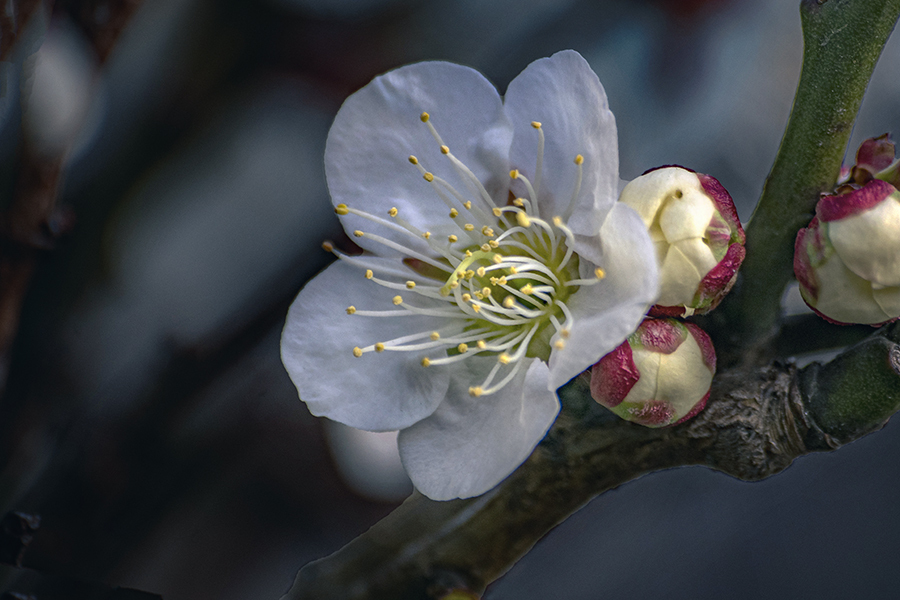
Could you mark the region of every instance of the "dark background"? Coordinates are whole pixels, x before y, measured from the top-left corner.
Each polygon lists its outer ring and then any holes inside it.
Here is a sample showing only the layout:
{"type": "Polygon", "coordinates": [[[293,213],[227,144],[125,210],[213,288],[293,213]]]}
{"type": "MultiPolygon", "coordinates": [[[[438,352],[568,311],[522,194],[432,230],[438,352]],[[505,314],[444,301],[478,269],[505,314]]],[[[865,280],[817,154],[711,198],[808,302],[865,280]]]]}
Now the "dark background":
{"type": "MultiPolygon", "coordinates": [[[[328,126],[343,99],[381,71],[427,58],[450,60],[478,68],[502,90],[530,61],[568,47],[582,52],[605,85],[620,131],[621,176],[627,180],[658,164],[681,164],[717,177],[734,196],[742,220],[748,220],[787,121],[802,49],[797,0],[259,0],[162,0],[141,3],[102,66],[76,23],[80,2],[59,2],[0,70],[0,184],[13,178],[20,139],[52,153],[67,147],[58,216],[71,226],[41,261],[27,298],[0,409],[0,508],[41,514],[42,524],[24,558],[29,568],[160,593],[166,600],[279,598],[304,563],[334,551],[386,514],[409,491],[387,438],[372,439],[326,425],[309,414],[280,364],[278,341],[287,306],[304,282],[328,262],[320,242],[342,236],[327,196],[322,159],[328,126]]],[[[900,546],[900,434],[896,425],[830,455],[807,457],[771,480],[749,485],[697,467],[650,475],[598,498],[553,532],[485,594],[489,600],[528,598],[888,598],[896,595],[900,546]]],[[[852,142],[900,128],[900,41],[893,37],[875,73],[852,142]]]]}

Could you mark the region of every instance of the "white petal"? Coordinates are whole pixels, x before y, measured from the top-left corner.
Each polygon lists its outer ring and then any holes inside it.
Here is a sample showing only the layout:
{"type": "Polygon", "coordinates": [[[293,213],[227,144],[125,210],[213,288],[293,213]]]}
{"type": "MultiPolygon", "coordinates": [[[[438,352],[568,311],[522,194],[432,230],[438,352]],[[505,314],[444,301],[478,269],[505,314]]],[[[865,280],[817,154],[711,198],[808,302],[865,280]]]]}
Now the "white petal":
{"type": "Polygon", "coordinates": [[[873,299],[885,313],[888,317],[893,318],[900,316],[900,287],[887,287],[873,290],[873,299]]]}
{"type": "Polygon", "coordinates": [[[398,442],[402,461],[416,488],[431,499],[444,500],[476,496],[489,490],[510,474],[528,457],[554,421],[559,410],[558,397],[547,386],[548,368],[541,360],[531,359],[531,366],[524,366],[516,378],[494,395],[473,397],[468,394],[469,386],[480,384],[487,372],[495,364],[493,359],[472,359],[465,361],[471,367],[466,377],[454,377],[445,400],[431,416],[400,432],[398,442]]]}
{"type": "Polygon", "coordinates": [[[709,391],[712,379],[712,372],[704,365],[702,352],[693,335],[688,335],[685,340],[673,353],[666,355],[660,355],[660,362],[658,378],[658,390],[654,399],[668,402],[675,410],[678,419],[687,414],[694,405],[709,391]]]}
{"type": "Polygon", "coordinates": [[[622,402],[641,403],[656,399],[658,391],[660,365],[662,354],[642,349],[633,349],[632,359],[640,375],[638,380],[624,398],[622,402]]]}
{"type": "Polygon", "coordinates": [[[538,134],[530,125],[533,120],[542,123],[546,141],[543,174],[539,197],[541,215],[545,218],[563,214],[569,204],[576,181],[575,156],[581,154],[584,158],[582,185],[576,207],[568,224],[577,234],[595,235],[606,214],[618,196],[618,152],[615,119],[608,107],[607,97],[599,80],[586,61],[576,52],[569,50],[533,62],[511,82],[505,97],[505,107],[516,131],[510,158],[511,164],[533,179],[535,169],[538,134]]]}
{"type": "Polygon", "coordinates": [[[576,250],[581,257],[580,270],[583,278],[592,277],[595,264],[605,270],[605,278],[598,284],[579,288],[567,303],[574,316],[574,326],[563,350],[553,350],[550,357],[550,385],[554,390],[595,363],[603,356],[615,348],[637,328],[650,305],[654,302],[658,294],[659,278],[654,248],[643,222],[634,211],[620,202],[613,206],[600,230],[599,241],[595,237],[596,247],[591,245],[592,238],[577,238],[576,250]]]}
{"type": "MultiPolygon", "coordinates": [[[[427,170],[452,183],[459,192],[473,196],[420,118],[421,112],[428,112],[435,127],[452,153],[465,163],[494,196],[505,205],[509,181],[507,160],[512,131],[496,89],[477,71],[463,66],[441,62],[425,62],[402,67],[378,77],[346,100],[336,117],[327,139],[325,157],[326,176],[333,203],[362,209],[385,218],[392,207],[398,208],[401,216],[419,229],[428,230],[436,223],[446,223],[448,210],[416,167],[408,162],[409,155],[415,155],[427,170]]],[[[346,231],[360,229],[388,237],[396,236],[380,226],[352,215],[341,217],[346,231]]],[[[387,256],[392,252],[364,237],[356,241],[365,248],[387,256]]]]}
{"type": "Polygon", "coordinates": [[[875,300],[871,284],[854,273],[845,266],[837,255],[833,254],[823,265],[816,270],[816,276],[819,283],[818,298],[815,304],[815,308],[830,318],[843,323],[856,323],[869,324],[880,323],[897,315],[888,315],[875,300]]]}
{"type": "MultiPolygon", "coordinates": [[[[345,309],[351,304],[362,310],[394,310],[391,298],[398,293],[367,280],[359,269],[338,260],[303,287],[290,309],[282,337],[282,360],[302,399],[314,415],[327,417],[353,427],[374,431],[386,431],[404,428],[431,414],[446,394],[450,369],[421,367],[422,354],[415,352],[371,352],[357,358],[351,353],[354,346],[363,347],[405,335],[440,327],[441,319],[417,316],[382,318],[346,314],[345,309]]],[[[430,303],[417,297],[412,303],[424,306],[430,303]]],[[[387,267],[397,261],[380,259],[387,267]]]]}
{"type": "Polygon", "coordinates": [[[828,223],[828,237],[846,266],[859,276],[881,286],[900,286],[900,203],[891,195],[879,204],[859,214],[828,223]]]}
{"type": "Polygon", "coordinates": [[[693,300],[701,281],[717,264],[716,260],[711,250],[701,238],[691,238],[679,241],[669,247],[660,269],[661,283],[660,293],[657,303],[664,306],[674,306],[682,304],[690,304],[693,300]]]}
{"type": "Polygon", "coordinates": [[[663,306],[673,306],[691,303],[696,293],[703,276],[698,270],[689,257],[684,254],[678,246],[670,246],[665,258],[660,266],[661,288],[657,303],[663,306]]]}
{"type": "Polygon", "coordinates": [[[691,174],[695,183],[695,189],[682,189],[680,198],[676,196],[669,199],[664,206],[660,215],[660,226],[667,240],[671,243],[692,238],[701,238],[705,235],[715,210],[712,200],[705,193],[699,186],[699,181],[695,175],[691,174]]]}

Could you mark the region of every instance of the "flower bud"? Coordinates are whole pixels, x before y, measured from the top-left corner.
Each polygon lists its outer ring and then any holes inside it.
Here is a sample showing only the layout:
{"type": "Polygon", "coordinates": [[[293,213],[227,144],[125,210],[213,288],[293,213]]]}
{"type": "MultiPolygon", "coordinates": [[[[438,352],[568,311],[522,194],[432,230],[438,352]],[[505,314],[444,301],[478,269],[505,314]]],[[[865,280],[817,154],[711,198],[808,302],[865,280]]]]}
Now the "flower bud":
{"type": "Polygon", "coordinates": [[[716,366],[715,352],[709,336],[696,325],[671,319],[650,319],[645,320],[625,342],[594,365],[591,372],[591,394],[596,401],[624,419],[650,427],[660,427],[683,422],[693,417],[705,407],[716,366]]]}
{"type": "Polygon", "coordinates": [[[889,134],[884,134],[878,137],[866,139],[859,147],[856,157],[856,162],[852,168],[847,169],[846,177],[843,173],[839,183],[852,183],[863,185],[874,179],[880,179],[897,187],[900,183],[900,161],[895,159],[895,145],[890,138],[889,134]]]}
{"type": "Polygon", "coordinates": [[[649,314],[653,316],[686,316],[705,313],[715,308],[733,285],[745,253],[744,245],[745,237],[731,197],[715,178],[675,166],[654,169],[632,181],[623,189],[619,200],[637,211],[647,226],[655,245],[660,269],[660,296],[649,314]]]}
{"type": "Polygon", "coordinates": [[[897,319],[900,315],[900,192],[886,182],[874,179],[861,188],[841,194],[823,197],[816,206],[816,216],[808,227],[799,231],[795,243],[794,269],[804,301],[817,313],[830,322],[841,324],[859,323],[877,325],[897,319]]]}

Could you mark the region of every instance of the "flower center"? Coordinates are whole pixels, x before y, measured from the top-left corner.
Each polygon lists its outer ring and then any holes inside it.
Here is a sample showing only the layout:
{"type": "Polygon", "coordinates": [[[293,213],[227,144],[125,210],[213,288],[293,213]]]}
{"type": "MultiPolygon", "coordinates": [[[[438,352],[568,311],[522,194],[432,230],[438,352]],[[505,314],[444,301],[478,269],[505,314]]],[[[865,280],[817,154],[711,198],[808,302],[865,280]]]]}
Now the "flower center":
{"type": "MultiPolygon", "coordinates": [[[[418,315],[432,316],[444,324],[437,329],[417,332],[351,350],[358,358],[370,352],[410,351],[430,354],[421,360],[422,367],[447,365],[478,356],[496,356],[496,363],[482,383],[468,390],[474,397],[496,393],[514,378],[529,356],[547,360],[552,349],[562,350],[574,319],[565,301],[581,286],[597,284],[605,275],[598,267],[591,279],[579,279],[578,257],[574,252],[574,235],[565,223],[580,189],[583,159],[581,155],[575,157],[576,184],[570,204],[563,216],[542,219],[539,208],[540,179],[543,168],[544,134],[540,122],[531,123],[538,134],[537,164],[533,183],[517,170],[510,171],[510,179],[521,181],[527,193],[499,207],[473,172],[455,157],[431,123],[429,113],[422,113],[421,119],[469,190],[461,193],[446,180],[427,170],[414,155],[408,158],[446,207],[453,232],[440,238],[407,222],[396,207],[389,210],[387,219],[340,203],[334,210],[340,215],[354,214],[397,232],[399,241],[359,230],[352,232],[405,254],[402,264],[381,274],[365,268],[365,277],[376,284],[399,292],[393,298],[394,308],[387,310],[360,310],[350,305],[346,313],[374,319],[418,315]],[[429,256],[403,243],[413,237],[425,241],[432,252],[429,256]],[[407,298],[427,298],[427,302],[409,302],[407,298]],[[434,350],[444,350],[436,358],[434,350]]],[[[339,252],[326,244],[340,259],[364,267],[364,260],[339,252]]]]}

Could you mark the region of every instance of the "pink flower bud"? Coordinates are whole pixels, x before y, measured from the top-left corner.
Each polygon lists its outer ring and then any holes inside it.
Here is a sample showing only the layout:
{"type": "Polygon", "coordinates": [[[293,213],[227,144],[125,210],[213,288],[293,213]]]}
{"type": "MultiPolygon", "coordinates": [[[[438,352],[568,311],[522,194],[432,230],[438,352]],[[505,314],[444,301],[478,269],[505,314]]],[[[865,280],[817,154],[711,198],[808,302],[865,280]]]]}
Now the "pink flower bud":
{"type": "Polygon", "coordinates": [[[855,166],[847,170],[846,176],[842,171],[841,182],[848,182],[862,185],[867,183],[874,178],[883,180],[895,186],[900,185],[900,161],[895,160],[895,145],[891,140],[890,135],[886,133],[878,137],[866,139],[860,146],[857,153],[855,166]]]}
{"type": "Polygon", "coordinates": [[[808,226],[798,232],[795,244],[794,269],[804,301],[816,312],[830,322],[841,324],[859,323],[877,325],[900,318],[900,192],[886,182],[874,179],[861,188],[841,194],[823,197],[816,206],[816,216],[808,226]]]}
{"type": "Polygon", "coordinates": [[[591,372],[591,394],[596,401],[624,419],[650,427],[661,427],[683,422],[693,417],[705,407],[716,366],[715,352],[709,336],[696,325],[671,319],[650,319],[645,320],[625,342],[594,365],[591,372]]]}
{"type": "Polygon", "coordinates": [[[745,254],[745,236],[731,197],[715,178],[675,166],[668,166],[649,171],[628,184],[620,194],[620,201],[635,209],[644,221],[655,244],[660,267],[661,287],[657,303],[650,311],[651,316],[686,316],[705,313],[716,307],[733,285],[745,254]]]}

